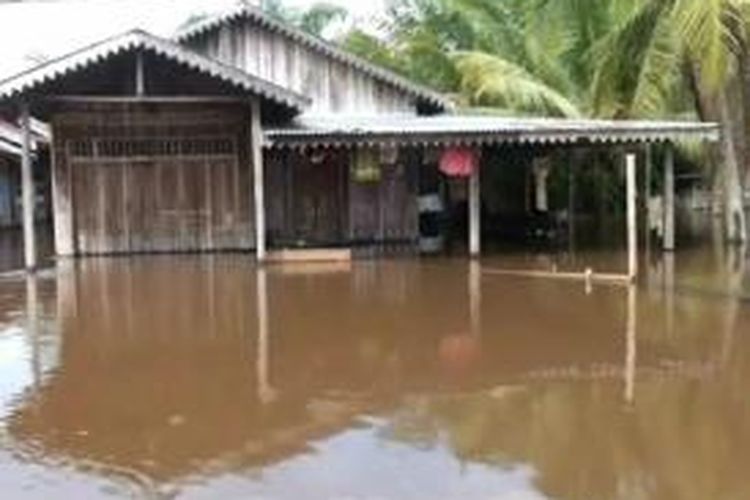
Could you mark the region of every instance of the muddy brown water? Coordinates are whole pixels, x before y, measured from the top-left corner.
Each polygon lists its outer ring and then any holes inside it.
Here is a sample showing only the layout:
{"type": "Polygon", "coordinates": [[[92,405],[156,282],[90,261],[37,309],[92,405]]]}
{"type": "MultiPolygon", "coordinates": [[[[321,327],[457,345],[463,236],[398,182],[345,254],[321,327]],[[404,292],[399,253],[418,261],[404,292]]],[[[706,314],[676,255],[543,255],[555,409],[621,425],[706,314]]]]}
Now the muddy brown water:
{"type": "Polygon", "coordinates": [[[573,269],[588,264],[602,270],[621,270],[625,257],[604,251],[576,258],[508,255],[471,265],[463,259],[385,260],[339,265],[272,266],[261,272],[244,256],[91,259],[47,269],[35,280],[9,276],[0,280],[0,485],[3,498],[483,499],[750,499],[750,285],[744,259],[707,248],[649,261],[638,288],[595,286],[589,294],[582,283],[495,276],[482,272],[500,267],[573,269]]]}

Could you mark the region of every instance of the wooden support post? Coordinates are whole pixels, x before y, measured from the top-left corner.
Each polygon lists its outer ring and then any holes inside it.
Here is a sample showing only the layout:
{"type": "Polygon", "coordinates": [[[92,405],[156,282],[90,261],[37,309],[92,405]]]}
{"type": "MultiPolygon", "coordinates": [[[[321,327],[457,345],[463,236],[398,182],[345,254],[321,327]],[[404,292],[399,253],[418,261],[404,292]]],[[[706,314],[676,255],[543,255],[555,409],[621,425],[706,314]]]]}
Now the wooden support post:
{"type": "Polygon", "coordinates": [[[469,250],[471,258],[478,258],[481,254],[481,168],[478,163],[469,179],[469,250]]]}
{"type": "Polygon", "coordinates": [[[253,99],[251,106],[251,142],[253,174],[255,225],[255,232],[256,254],[258,262],[261,263],[265,261],[267,257],[266,230],[265,195],[264,171],[263,156],[263,137],[261,119],[261,107],[259,99],[253,99]]]}
{"type": "Polygon", "coordinates": [[[675,251],[675,187],[674,164],[674,154],[673,149],[670,144],[666,149],[665,154],[665,162],[664,167],[665,171],[664,188],[664,231],[663,250],[667,252],[675,251]]]}
{"type": "Polygon", "coordinates": [[[633,153],[626,153],[626,160],[627,190],[627,225],[628,233],[627,237],[628,245],[628,276],[631,281],[635,281],[638,274],[638,240],[637,217],[637,186],[636,155],[633,153]]]}
{"type": "Polygon", "coordinates": [[[24,246],[25,266],[28,271],[32,272],[36,270],[37,266],[36,241],[35,228],[35,193],[32,162],[30,111],[27,104],[23,104],[20,117],[22,133],[22,162],[21,166],[22,174],[22,211],[24,246]]]}
{"type": "Polygon", "coordinates": [[[644,228],[645,243],[647,255],[649,254],[651,246],[651,241],[652,229],[651,208],[650,204],[652,196],[651,188],[653,167],[653,149],[651,144],[647,143],[644,149],[644,175],[643,188],[644,198],[642,204],[644,208],[644,213],[646,214],[644,228]]]}

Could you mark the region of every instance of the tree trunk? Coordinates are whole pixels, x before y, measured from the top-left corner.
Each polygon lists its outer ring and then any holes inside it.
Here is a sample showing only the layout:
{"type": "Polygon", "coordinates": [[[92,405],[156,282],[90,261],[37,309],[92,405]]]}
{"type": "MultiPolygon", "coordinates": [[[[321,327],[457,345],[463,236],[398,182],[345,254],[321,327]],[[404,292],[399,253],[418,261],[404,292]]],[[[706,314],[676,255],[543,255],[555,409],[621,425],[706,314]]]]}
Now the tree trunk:
{"type": "Polygon", "coordinates": [[[734,142],[734,137],[737,132],[727,97],[726,92],[721,92],[719,99],[719,108],[720,122],[722,126],[722,136],[721,145],[723,165],[724,211],[727,242],[743,245],[747,240],[747,230],[743,199],[743,189],[740,174],[740,167],[734,142]]]}

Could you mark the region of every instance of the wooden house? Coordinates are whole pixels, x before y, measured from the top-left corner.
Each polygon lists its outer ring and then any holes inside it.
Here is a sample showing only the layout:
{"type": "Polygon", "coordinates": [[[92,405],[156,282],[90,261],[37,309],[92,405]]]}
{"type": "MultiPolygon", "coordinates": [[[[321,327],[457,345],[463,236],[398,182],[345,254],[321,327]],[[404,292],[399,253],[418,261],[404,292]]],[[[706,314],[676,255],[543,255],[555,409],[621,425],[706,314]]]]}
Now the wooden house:
{"type": "MultiPolygon", "coordinates": [[[[197,24],[170,41],[136,30],[104,40],[0,82],[0,106],[28,125],[30,115],[50,122],[53,131],[51,172],[56,254],[67,256],[153,252],[255,251],[260,261],[267,257],[267,248],[308,248],[398,244],[418,248],[430,235],[419,215],[439,208],[436,182],[439,170],[464,179],[467,195],[470,252],[478,255],[481,245],[481,171],[502,166],[480,161],[487,148],[520,147],[572,147],[670,141],[683,138],[718,139],[718,129],[714,124],[503,119],[453,115],[450,102],[436,93],[285,24],[252,7],[245,5],[197,24]],[[443,164],[449,156],[460,163],[454,173],[443,164]]],[[[36,264],[32,229],[26,227],[27,266],[36,264]]],[[[24,161],[24,193],[32,189],[31,161],[24,161]]],[[[25,204],[25,219],[33,218],[33,204],[25,204]]]]}

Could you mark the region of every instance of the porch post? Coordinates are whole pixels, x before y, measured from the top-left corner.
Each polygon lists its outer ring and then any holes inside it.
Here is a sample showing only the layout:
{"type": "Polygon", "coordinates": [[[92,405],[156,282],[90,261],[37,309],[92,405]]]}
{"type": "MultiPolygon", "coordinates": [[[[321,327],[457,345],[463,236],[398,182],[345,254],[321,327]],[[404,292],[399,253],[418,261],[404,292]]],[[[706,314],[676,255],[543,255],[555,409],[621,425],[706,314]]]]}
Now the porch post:
{"type": "Polygon", "coordinates": [[[259,263],[265,262],[267,256],[266,233],[265,194],[263,156],[263,137],[261,121],[261,108],[259,99],[254,99],[251,104],[251,138],[254,197],[255,229],[256,256],[259,263]]]}
{"type": "Polygon", "coordinates": [[[469,179],[469,249],[470,257],[475,258],[481,256],[481,167],[478,161],[469,179]]]}
{"type": "Polygon", "coordinates": [[[626,160],[627,182],[627,222],[628,234],[627,238],[628,244],[628,276],[632,282],[637,278],[638,272],[638,240],[637,217],[637,186],[636,157],[636,153],[626,153],[626,160]]]}
{"type": "Polygon", "coordinates": [[[664,187],[664,233],[663,250],[667,252],[675,251],[675,188],[674,165],[674,152],[671,144],[668,144],[665,151],[665,161],[664,168],[665,172],[664,187]]]}
{"type": "Polygon", "coordinates": [[[22,105],[20,118],[22,133],[22,160],[21,164],[22,178],[22,211],[24,246],[25,268],[31,272],[36,271],[37,263],[36,245],[34,224],[35,222],[35,194],[31,150],[31,135],[30,114],[29,105],[25,103],[22,105]]]}

